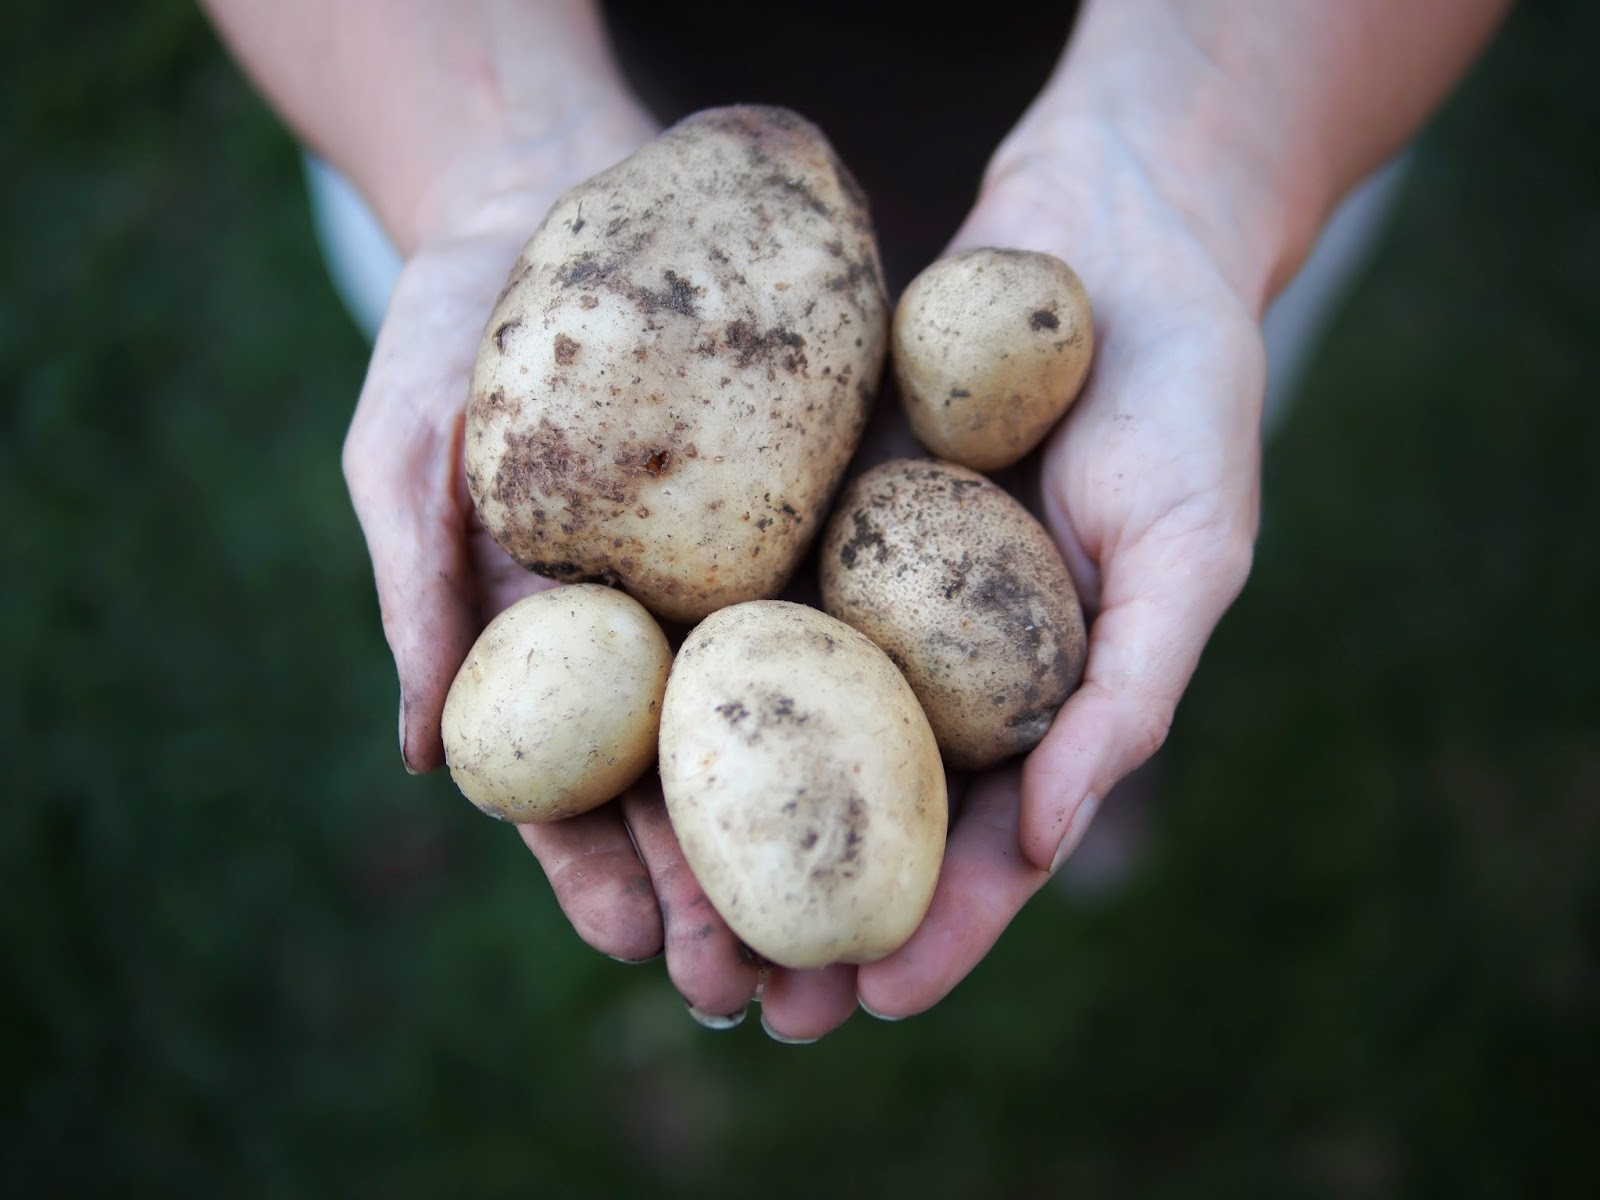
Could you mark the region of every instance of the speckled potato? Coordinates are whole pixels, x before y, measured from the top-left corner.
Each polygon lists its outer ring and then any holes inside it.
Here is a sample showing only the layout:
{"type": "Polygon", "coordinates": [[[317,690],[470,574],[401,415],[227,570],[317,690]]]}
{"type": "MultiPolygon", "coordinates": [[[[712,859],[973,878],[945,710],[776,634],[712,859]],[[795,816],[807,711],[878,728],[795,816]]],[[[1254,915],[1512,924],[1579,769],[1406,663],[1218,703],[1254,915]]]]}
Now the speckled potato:
{"type": "Polygon", "coordinates": [[[1076,273],[1062,260],[1040,252],[984,248],[957,254],[932,264],[910,282],[894,311],[891,342],[894,371],[908,420],[920,441],[935,455],[981,471],[994,471],[1016,463],[1039,443],[1077,398],[1088,372],[1093,352],[1093,322],[1089,299],[1076,273]]]}
{"type": "Polygon", "coordinates": [[[954,464],[924,459],[886,462],[857,479],[843,493],[822,540],[820,573],[824,609],[872,638],[902,670],[930,720],[946,763],[962,770],[983,768],[1030,749],[1042,739],[1060,706],[1081,681],[1085,652],[1085,627],[1073,583],[1048,533],[1018,501],[981,475],[954,464]]]}
{"type": "Polygon", "coordinates": [[[928,907],[942,861],[948,815],[945,779],[932,732],[904,679],[885,655],[864,636],[814,608],[783,601],[756,601],[720,610],[695,628],[681,647],[669,680],[660,730],[660,772],[668,812],[689,866],[717,912],[749,946],[777,964],[799,968],[877,960],[901,946],[913,934],[928,907]]]}
{"type": "Polygon", "coordinates": [[[554,579],[616,582],[664,618],[690,622],[732,602],[777,595],[809,547],[864,427],[887,351],[888,306],[866,200],[817,128],[784,109],[743,107],[710,110],[685,119],[628,159],[563,196],[524,249],[486,327],[472,382],[465,433],[466,476],[480,517],[497,542],[527,568],[554,579]]]}
{"type": "Polygon", "coordinates": [[[661,704],[672,656],[662,629],[640,604],[617,590],[597,585],[577,585],[547,590],[519,601],[499,614],[481,634],[454,680],[443,709],[442,732],[449,772],[462,793],[486,814],[518,823],[554,821],[587,811],[617,796],[649,767],[655,755],[661,704]]]}

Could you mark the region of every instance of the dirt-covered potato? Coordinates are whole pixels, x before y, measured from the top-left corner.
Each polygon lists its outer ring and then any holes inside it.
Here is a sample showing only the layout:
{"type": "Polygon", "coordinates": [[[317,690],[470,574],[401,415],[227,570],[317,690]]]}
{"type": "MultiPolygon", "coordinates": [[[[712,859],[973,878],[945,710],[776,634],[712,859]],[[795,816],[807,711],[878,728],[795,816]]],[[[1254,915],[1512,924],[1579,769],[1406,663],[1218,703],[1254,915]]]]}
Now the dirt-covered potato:
{"type": "Polygon", "coordinates": [[[954,255],[930,265],[908,285],[894,312],[891,345],[895,376],[909,422],[921,442],[935,455],[981,471],[993,471],[1014,464],[1035,447],[1076,399],[1088,373],[1093,351],[1093,323],[1089,299],[1076,273],[1062,260],[1040,252],[983,248],[954,255]]]}
{"type": "Polygon", "coordinates": [[[887,302],[866,200],[817,128],[784,109],[739,106],[689,116],[633,156],[564,195],[524,249],[486,327],[472,383],[465,433],[466,476],[481,519],[500,545],[527,568],[554,579],[616,582],[662,617],[688,622],[738,600],[777,595],[816,535],[875,395],[887,346],[887,302]]]}
{"type": "Polygon", "coordinates": [[[844,491],[823,537],[820,572],[824,608],[880,645],[904,673],[930,720],[946,763],[961,769],[983,768],[1030,749],[1042,739],[1060,706],[1080,682],[1085,657],[1085,626],[1076,590],[1053,542],[1039,522],[1008,493],[979,474],[951,463],[925,459],[890,461],[867,472],[844,491]]]}
{"type": "Polygon", "coordinates": [[[929,904],[942,860],[948,815],[945,779],[929,723],[899,671],[869,639],[814,608],[783,601],[756,601],[720,610],[695,628],[681,647],[668,683],[660,731],[660,774],[669,815],[691,870],[718,913],[746,944],[776,963],[796,968],[877,960],[901,946],[917,928],[929,904]]]}
{"type": "Polygon", "coordinates": [[[481,634],[455,678],[443,709],[442,732],[449,772],[462,793],[486,814],[519,823],[553,821],[589,810],[617,796],[649,767],[655,754],[661,703],[672,655],[662,629],[639,603],[618,591],[597,584],[553,588],[521,600],[498,615],[481,634]]]}

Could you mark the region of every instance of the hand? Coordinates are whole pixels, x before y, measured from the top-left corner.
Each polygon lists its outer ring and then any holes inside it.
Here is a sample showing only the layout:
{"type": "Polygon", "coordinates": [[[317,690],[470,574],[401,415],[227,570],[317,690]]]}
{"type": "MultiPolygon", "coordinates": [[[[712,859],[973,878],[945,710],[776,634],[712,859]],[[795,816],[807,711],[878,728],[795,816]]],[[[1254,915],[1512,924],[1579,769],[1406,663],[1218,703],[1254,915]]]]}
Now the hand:
{"type": "Polygon", "coordinates": [[[985,245],[1049,251],[1074,264],[1097,310],[1098,356],[1086,392],[1049,440],[1040,460],[1036,499],[1092,618],[1085,680],[1020,769],[978,776],[955,807],[944,867],[929,913],[910,941],[895,954],[854,971],[833,967],[834,990],[799,998],[768,996],[764,1017],[781,1031],[820,1032],[848,1018],[842,978],[852,972],[859,1003],[881,1016],[909,1015],[936,1003],[982,958],[1018,910],[1076,844],[1108,791],[1161,745],[1206,641],[1248,575],[1258,518],[1260,412],[1266,372],[1258,319],[1266,300],[1294,274],[1338,196],[1413,131],[1491,31],[1505,0],[1406,7],[1378,3],[1257,5],[1092,0],[1083,6],[1063,65],[992,161],[981,199],[950,249],[985,245]]]}
{"type": "MultiPolygon", "coordinates": [[[[859,1002],[880,1016],[904,1016],[930,1008],[976,965],[1082,835],[1101,798],[1159,747],[1209,634],[1247,577],[1256,525],[1264,356],[1255,317],[1183,210],[1157,190],[1132,153],[1102,130],[1087,132],[1072,155],[1035,161],[994,178],[951,249],[985,245],[1047,250],[1076,266],[1096,307],[1098,349],[1088,388],[1040,455],[1032,490],[1093,618],[1085,680],[1025,763],[972,778],[955,804],[944,867],[928,915],[906,947],[873,965],[772,972],[762,988],[763,1018],[769,1030],[791,1038],[815,1038],[845,1021],[859,1002]]],[[[717,995],[723,1011],[736,1012],[748,997],[752,972],[736,955],[737,945],[694,886],[653,795],[624,801],[637,836],[643,821],[655,832],[639,841],[668,913],[668,966],[685,995],[717,995]],[[670,930],[679,904],[688,905],[704,945],[692,963],[675,951],[670,930]],[[683,895],[671,898],[661,884],[669,880],[683,895]]],[[[893,422],[879,422],[878,436],[894,438],[893,422]]]]}
{"type": "MultiPolygon", "coordinates": [[[[465,484],[462,450],[464,411],[473,361],[489,313],[523,244],[558,194],[643,143],[652,131],[640,121],[626,136],[579,153],[559,143],[482,156],[459,170],[433,202],[440,216],[419,239],[391,297],[344,450],[344,471],[373,562],[384,628],[400,674],[400,749],[409,771],[428,771],[444,764],[439,722],[450,683],[484,624],[513,601],[553,584],[527,572],[495,544],[478,521],[465,484]]],[[[637,962],[665,952],[669,975],[695,1013],[709,1023],[728,1023],[744,1012],[763,977],[755,959],[716,915],[682,858],[655,781],[646,779],[616,802],[563,822],[519,826],[519,832],[542,866],[563,911],[583,941],[614,958],[637,962]]],[[[853,971],[832,968],[814,972],[770,971],[763,988],[784,1029],[810,1031],[819,1011],[829,1029],[855,1008],[853,971]]]]}
{"type": "MultiPolygon", "coordinates": [[[[345,476],[371,553],[384,627],[400,675],[400,742],[407,769],[420,773],[443,765],[440,712],[451,681],[484,623],[517,599],[551,585],[524,570],[495,545],[478,522],[464,482],[461,437],[471,369],[486,319],[521,247],[559,193],[631,152],[654,134],[649,122],[631,109],[539,142],[499,146],[455,165],[428,199],[429,220],[399,278],[378,337],[343,455],[345,476]]],[[[618,958],[643,959],[660,951],[663,928],[648,879],[616,805],[569,821],[521,831],[548,874],[559,903],[584,941],[618,958]]]]}
{"type": "Polygon", "coordinates": [[[972,778],[954,811],[945,862],[929,913],[908,944],[876,964],[807,974],[806,986],[765,987],[763,1009],[768,1026],[793,1036],[816,1036],[847,1019],[857,1000],[877,1015],[899,1017],[931,1008],[973,968],[1077,841],[1112,787],[1159,748],[1209,635],[1248,575],[1258,507],[1260,405],[1264,386],[1264,353],[1251,305],[1227,280],[1224,263],[1127,148],[1102,129],[1085,132],[1069,154],[1034,160],[992,180],[951,250],[984,245],[1051,251],[1076,267],[1095,305],[1098,346],[1088,387],[1040,455],[1036,490],[1045,523],[1061,548],[1092,621],[1085,680],[1024,764],[972,778]]]}
{"type": "Polygon", "coordinates": [[[1020,771],[977,778],[953,826],[945,869],[928,916],[905,948],[857,973],[860,1002],[881,1014],[904,1015],[936,1003],[982,957],[1027,898],[1070,853],[1111,788],[1160,747],[1208,637],[1248,575],[1258,520],[1261,406],[1266,372],[1258,318],[1268,298],[1291,277],[1339,195],[1391,152],[1437,103],[1507,6],[1498,0],[1420,8],[1378,4],[1256,6],[1147,0],[1088,0],[1058,73],[995,155],[979,202],[950,249],[987,245],[1052,251],[1077,269],[1096,309],[1097,355],[1087,390],[1044,447],[1037,484],[1038,507],[1065,557],[1092,621],[1085,680],[1020,771]]]}
{"type": "Polygon", "coordinates": [[[1210,633],[1247,578],[1257,522],[1264,351],[1251,302],[1227,280],[1228,254],[1218,254],[1133,151],[1103,127],[1061,134],[1059,152],[996,174],[951,249],[988,245],[1050,251],[1074,265],[1096,307],[1097,351],[1088,386],[1040,455],[1037,500],[1092,619],[1085,679],[1021,769],[979,778],[952,830],[950,857],[931,911],[912,941],[896,955],[859,971],[861,1001],[879,1013],[900,1015],[922,1010],[938,1000],[978,962],[1027,899],[1073,849],[1111,788],[1159,748],[1210,633]]]}

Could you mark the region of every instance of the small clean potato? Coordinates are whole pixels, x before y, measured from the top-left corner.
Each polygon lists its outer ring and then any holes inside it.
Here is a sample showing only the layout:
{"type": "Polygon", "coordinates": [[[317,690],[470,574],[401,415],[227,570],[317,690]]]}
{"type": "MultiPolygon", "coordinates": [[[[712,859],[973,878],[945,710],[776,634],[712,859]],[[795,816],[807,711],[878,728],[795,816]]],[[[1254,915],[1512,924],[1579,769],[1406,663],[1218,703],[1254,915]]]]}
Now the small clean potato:
{"type": "Polygon", "coordinates": [[[1043,738],[1060,706],[1080,683],[1085,657],[1085,626],[1075,587],[1049,534],[1027,510],[993,482],[956,464],[924,459],[889,461],[862,475],[841,496],[823,538],[820,569],[823,607],[879,644],[902,670],[931,722],[946,763],[958,769],[982,769],[1030,749],[1043,738]]]}
{"type": "Polygon", "coordinates": [[[1094,335],[1090,302],[1080,279],[1064,261],[1041,252],[984,248],[953,255],[929,266],[908,285],[894,313],[890,345],[894,370],[908,420],[920,441],[935,455],[981,471],[994,471],[1014,464],[1038,444],[1077,398],[1091,365],[1094,335]]]}
{"type": "Polygon", "coordinates": [[[624,593],[599,585],[571,585],[531,595],[503,611],[483,631],[456,676],[443,709],[442,734],[450,774],[464,795],[489,816],[518,823],[549,822],[585,812],[617,796],[648,768],[654,756],[661,704],[672,657],[665,635],[646,609],[624,593]]]}
{"type": "Polygon", "coordinates": [[[719,610],[695,628],[681,647],[668,683],[660,731],[660,772],[669,816],[691,870],[717,912],[747,945],[777,964],[797,968],[875,961],[900,947],[918,927],[929,905],[942,861],[948,817],[945,777],[929,723],[895,665],[866,637],[815,608],[783,601],[754,601],[719,610]]]}

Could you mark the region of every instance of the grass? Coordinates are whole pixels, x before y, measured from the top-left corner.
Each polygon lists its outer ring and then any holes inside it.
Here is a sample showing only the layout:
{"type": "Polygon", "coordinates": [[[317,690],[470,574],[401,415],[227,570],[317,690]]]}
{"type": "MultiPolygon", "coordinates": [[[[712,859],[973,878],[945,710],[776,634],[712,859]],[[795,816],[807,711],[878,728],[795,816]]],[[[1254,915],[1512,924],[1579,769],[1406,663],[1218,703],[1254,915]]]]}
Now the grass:
{"type": "Polygon", "coordinates": [[[91,6],[92,18],[30,0],[5,41],[0,331],[0,879],[0,1193],[26,1195],[438,1196],[762,1193],[1460,1197],[1590,1195],[1600,1042],[1600,500],[1595,328],[1600,327],[1600,92],[1591,79],[1600,12],[1574,2],[1528,3],[1423,141],[1392,229],[1322,350],[1296,411],[1268,455],[1263,535],[1250,587],[1223,624],[1179,716],[1152,848],[1126,889],[1097,904],[1044,895],[968,982],[931,1015],[891,1027],[863,1019],[803,1052],[771,1044],[752,1026],[714,1037],[688,1022],[657,964],[625,969],[579,947],[517,840],[473,813],[441,778],[407,779],[394,762],[394,685],[336,455],[365,354],[326,285],[307,219],[296,151],[185,5],[91,6]]]}

